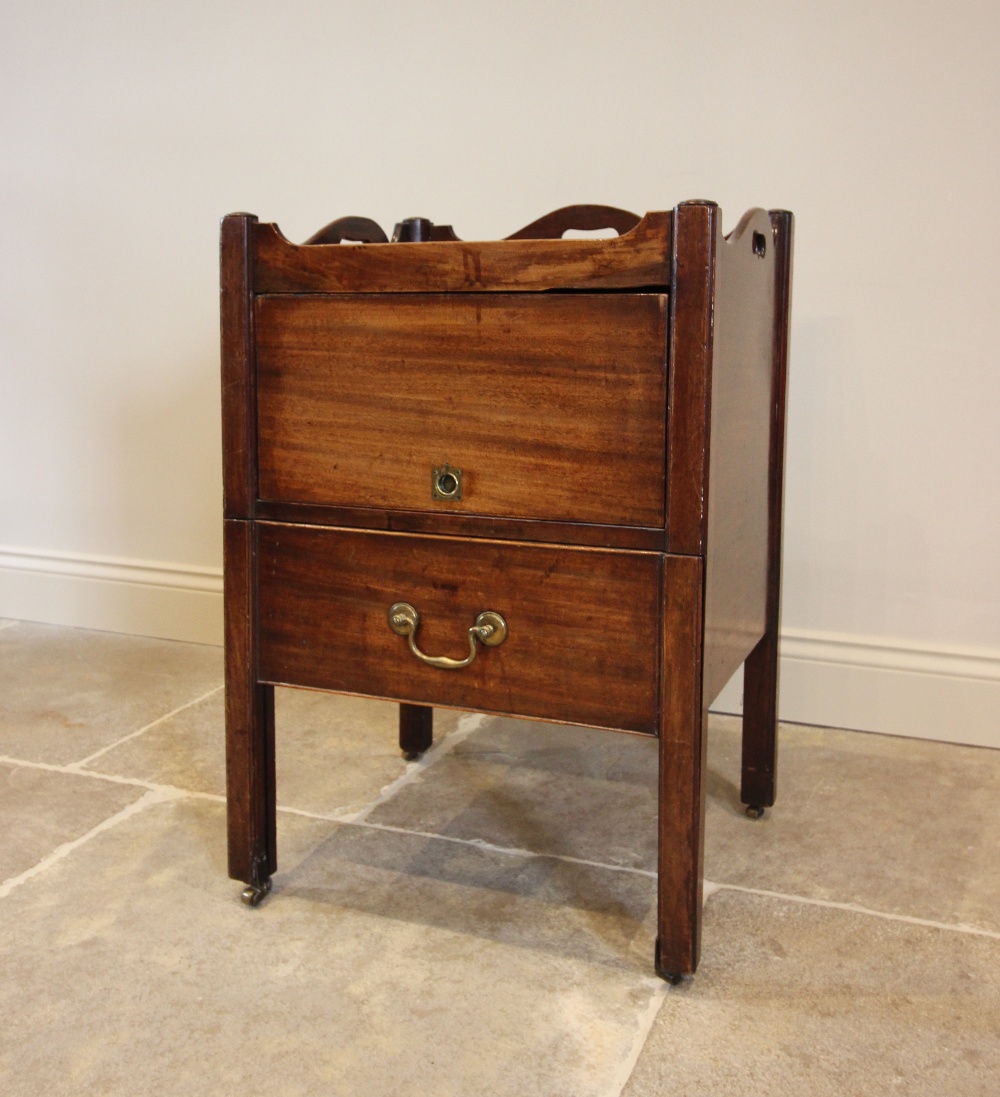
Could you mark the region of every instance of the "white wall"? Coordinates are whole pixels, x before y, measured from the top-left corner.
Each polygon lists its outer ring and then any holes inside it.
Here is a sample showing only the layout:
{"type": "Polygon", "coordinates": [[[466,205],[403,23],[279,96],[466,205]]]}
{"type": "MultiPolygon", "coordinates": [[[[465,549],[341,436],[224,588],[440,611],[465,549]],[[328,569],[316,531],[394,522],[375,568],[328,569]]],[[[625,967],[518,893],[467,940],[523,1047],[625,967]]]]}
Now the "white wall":
{"type": "Polygon", "coordinates": [[[230,210],[251,210],[297,240],[345,212],[371,215],[387,227],[408,214],[452,223],[465,238],[502,236],[556,206],[593,200],[645,211],[697,196],[718,199],[730,227],[749,204],[792,208],[798,216],[785,539],[785,716],[1000,745],[1000,509],[997,505],[1000,280],[994,239],[1000,163],[1000,20],[987,0],[882,3],[590,2],[259,3],[41,1],[0,7],[0,219],[0,614],[205,639],[219,637],[220,445],[217,381],[217,218],[230,210]]]}

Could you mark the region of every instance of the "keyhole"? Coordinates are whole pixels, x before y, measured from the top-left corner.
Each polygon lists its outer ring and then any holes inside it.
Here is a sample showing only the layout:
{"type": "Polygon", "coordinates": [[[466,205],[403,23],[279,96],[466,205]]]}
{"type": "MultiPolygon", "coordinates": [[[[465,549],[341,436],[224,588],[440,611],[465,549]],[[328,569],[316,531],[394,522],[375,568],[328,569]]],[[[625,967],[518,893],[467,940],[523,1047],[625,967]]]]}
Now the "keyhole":
{"type": "Polygon", "coordinates": [[[752,249],[755,255],[760,258],[764,257],[766,253],[766,238],[762,233],[754,232],[752,239],[752,249]]]}
{"type": "Polygon", "coordinates": [[[441,495],[450,497],[457,491],[458,485],[457,478],[451,473],[446,472],[439,475],[437,482],[438,490],[441,495]]]}

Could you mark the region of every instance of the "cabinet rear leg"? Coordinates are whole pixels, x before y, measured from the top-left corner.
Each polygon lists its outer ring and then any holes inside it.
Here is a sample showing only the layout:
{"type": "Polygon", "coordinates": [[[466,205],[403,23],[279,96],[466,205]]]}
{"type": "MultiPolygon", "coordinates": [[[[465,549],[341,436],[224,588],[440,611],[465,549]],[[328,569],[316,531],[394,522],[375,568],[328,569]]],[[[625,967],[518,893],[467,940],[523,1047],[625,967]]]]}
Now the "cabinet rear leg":
{"type": "Polygon", "coordinates": [[[399,707],[399,744],[406,760],[411,761],[420,757],[433,744],[433,707],[427,706],[401,703],[399,707]]]}
{"type": "Polygon", "coordinates": [[[777,647],[777,629],[764,636],[746,660],[744,666],[744,698],[742,756],[741,801],[747,805],[746,812],[752,818],[759,818],[775,802],[776,790],[778,656],[777,647]]]}

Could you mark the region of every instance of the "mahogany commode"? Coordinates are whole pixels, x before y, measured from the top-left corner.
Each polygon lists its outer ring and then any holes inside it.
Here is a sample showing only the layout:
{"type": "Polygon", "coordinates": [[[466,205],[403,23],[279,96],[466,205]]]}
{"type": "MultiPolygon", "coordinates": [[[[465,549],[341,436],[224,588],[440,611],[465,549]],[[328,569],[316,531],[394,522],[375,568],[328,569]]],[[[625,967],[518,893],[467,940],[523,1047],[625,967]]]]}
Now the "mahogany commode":
{"type": "Polygon", "coordinates": [[[397,225],[392,242],[367,218],[342,218],[300,246],[249,214],[230,214],[221,222],[227,776],[229,870],[253,905],[266,894],[276,868],[273,686],[289,684],[400,701],[400,746],[411,759],[431,746],[433,704],[626,731],[659,737],[659,896],[656,970],[671,981],[695,970],[700,950],[707,706],[744,663],[742,798],[753,816],[774,802],[784,418],[793,219],[786,211],[750,210],[726,238],[715,203],[693,202],[641,217],[608,207],[569,206],[498,242],[461,242],[451,229],[417,217],[397,225]],[[563,239],[565,229],[617,229],[616,237],[563,239]]]}

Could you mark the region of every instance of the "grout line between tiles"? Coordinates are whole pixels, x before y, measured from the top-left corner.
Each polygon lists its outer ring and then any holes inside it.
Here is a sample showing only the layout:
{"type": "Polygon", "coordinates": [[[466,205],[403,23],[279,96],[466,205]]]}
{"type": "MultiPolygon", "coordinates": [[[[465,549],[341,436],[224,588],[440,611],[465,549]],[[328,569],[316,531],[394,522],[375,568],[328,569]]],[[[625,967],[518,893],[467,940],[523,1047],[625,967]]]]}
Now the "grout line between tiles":
{"type": "Polygon", "coordinates": [[[0,755],[0,763],[8,765],[64,774],[80,777],[88,777],[113,783],[141,787],[151,791],[163,787],[137,778],[129,778],[103,773],[99,771],[83,771],[73,768],[78,763],[66,764],[50,763],[4,755],[0,755]]]}
{"type": "MultiPolygon", "coordinates": [[[[608,863],[561,854],[532,851],[517,847],[505,847],[479,839],[472,839],[370,822],[362,818],[315,813],[300,809],[279,806],[279,812],[341,824],[470,846],[485,851],[523,858],[542,858],[611,871],[641,876],[654,880],[658,877],[655,871],[608,863]]],[[[961,923],[948,923],[876,910],[855,904],[824,900],[706,880],[704,882],[704,900],[722,889],[809,905],[840,910],[895,921],[953,932],[1000,939],[1000,932],[987,930],[961,923]]]]}
{"type": "Polygon", "coordinates": [[[201,703],[224,688],[224,684],[220,684],[204,694],[179,706],[135,731],[108,745],[101,748],[85,758],[70,764],[67,768],[71,772],[78,771],[106,753],[161,724],[189,708],[201,703]]]}
{"type": "Polygon", "coordinates": [[[471,846],[479,850],[517,857],[556,860],[561,862],[646,877],[655,880],[657,874],[653,871],[607,863],[555,853],[538,852],[517,847],[505,847],[480,839],[469,839],[453,836],[370,822],[366,820],[339,819],[338,822],[372,829],[471,846]]]}
{"type": "Polygon", "coordinates": [[[192,790],[131,777],[125,777],[94,770],[82,770],[75,768],[77,763],[64,765],[21,759],[12,756],[0,755],[0,764],[93,779],[115,784],[141,788],[151,792],[163,793],[169,797],[184,797],[209,800],[224,804],[226,799],[224,795],[192,790]]]}
{"type": "Polygon", "coordinates": [[[860,914],[896,922],[1000,940],[1000,932],[988,930],[962,923],[946,923],[918,917],[880,911],[857,904],[818,899],[725,883],[712,883],[713,891],[726,890],[782,900],[800,904],[860,914]]]}
{"type": "Polygon", "coordinates": [[[404,787],[416,779],[428,768],[447,755],[485,722],[488,718],[484,713],[468,713],[459,719],[455,729],[439,741],[434,743],[421,759],[407,764],[405,772],[398,778],[382,788],[376,797],[355,811],[331,817],[341,822],[354,823],[363,821],[376,808],[390,800],[404,787]]]}
{"type": "MultiPolygon", "coordinates": [[[[277,812],[319,820],[465,845],[502,855],[526,858],[542,858],[656,879],[656,871],[557,854],[501,846],[479,839],[471,839],[370,822],[366,818],[374,808],[387,801],[437,759],[444,757],[489,717],[480,714],[471,714],[461,719],[457,728],[428,751],[424,758],[408,765],[406,773],[382,789],[379,796],[352,814],[320,813],[278,805],[277,812]]],[[[58,849],[42,862],[22,875],[26,879],[54,859],[60,858],[91,836],[144,805],[181,798],[199,799],[224,804],[226,796],[82,769],[82,762],[63,765],[25,760],[0,754],[0,763],[94,779],[144,789],[147,793],[135,803],[76,841],[58,849]]],[[[961,923],[949,923],[877,910],[857,904],[818,899],[770,890],[704,880],[704,896],[706,900],[717,891],[726,890],[869,916],[924,927],[1000,940],[1000,933],[961,923]]],[[[16,876],[0,885],[0,899],[23,879],[16,876]]]]}
{"type": "Polygon", "coordinates": [[[141,812],[153,805],[181,798],[183,793],[157,789],[148,791],[140,798],[98,824],[89,831],[75,839],[62,844],[36,864],[18,875],[7,879],[0,886],[0,899],[7,897],[16,888],[54,865],[99,834],[111,829],[128,818],[141,812]]]}

